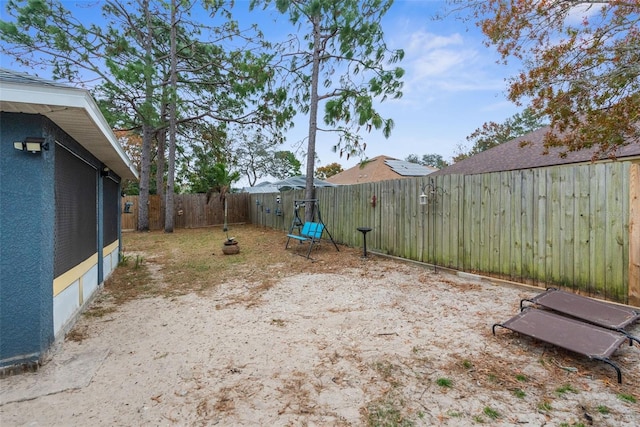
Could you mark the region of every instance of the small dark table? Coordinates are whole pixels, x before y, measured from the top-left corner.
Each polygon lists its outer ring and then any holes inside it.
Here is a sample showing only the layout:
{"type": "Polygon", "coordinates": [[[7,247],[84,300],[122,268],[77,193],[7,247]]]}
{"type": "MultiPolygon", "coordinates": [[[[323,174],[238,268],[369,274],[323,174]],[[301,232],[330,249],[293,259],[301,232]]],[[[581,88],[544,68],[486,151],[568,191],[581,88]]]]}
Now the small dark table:
{"type": "Polygon", "coordinates": [[[365,258],[368,256],[367,255],[366,234],[372,230],[372,228],[366,227],[358,227],[357,230],[363,234],[364,249],[363,250],[363,258],[365,258]]]}

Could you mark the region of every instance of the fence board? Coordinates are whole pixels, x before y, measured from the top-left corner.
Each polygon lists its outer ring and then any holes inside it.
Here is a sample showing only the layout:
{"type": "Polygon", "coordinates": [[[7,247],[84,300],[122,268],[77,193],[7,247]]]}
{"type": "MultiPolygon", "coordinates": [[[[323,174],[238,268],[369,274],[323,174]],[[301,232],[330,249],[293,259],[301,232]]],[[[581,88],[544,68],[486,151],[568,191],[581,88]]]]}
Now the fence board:
{"type": "Polygon", "coordinates": [[[604,260],[606,255],[606,233],[605,229],[606,219],[606,174],[604,165],[598,164],[593,167],[594,176],[592,178],[592,190],[591,194],[592,198],[592,232],[591,243],[592,247],[591,266],[591,276],[594,287],[594,295],[601,298],[606,298],[606,277],[605,264],[604,260]]]}
{"type": "MultiPolygon", "coordinates": [[[[580,260],[580,264],[590,264],[592,255],[590,250],[591,246],[590,239],[591,222],[590,199],[590,172],[591,168],[581,167],[574,168],[575,176],[575,186],[576,196],[574,222],[574,234],[576,241],[574,253],[574,260],[580,260]]],[[[575,287],[585,291],[590,296],[594,291],[590,274],[590,269],[582,265],[574,270],[575,276],[575,287]]]]}
{"type": "MultiPolygon", "coordinates": [[[[218,196],[214,194],[208,204],[204,194],[179,194],[174,196],[174,228],[195,228],[222,225],[224,221],[224,212],[223,203],[218,196]]],[[[247,193],[227,194],[228,211],[228,223],[241,223],[250,221],[248,206],[250,197],[247,193]]],[[[122,199],[122,210],[121,218],[123,230],[133,230],[137,229],[138,205],[138,196],[127,196],[122,199]],[[129,213],[125,213],[125,205],[129,201],[132,205],[129,213]]],[[[159,195],[149,195],[149,224],[150,230],[163,230],[164,226],[162,204],[159,195]]]]}
{"type": "MultiPolygon", "coordinates": [[[[624,283],[625,263],[624,258],[623,248],[625,244],[625,235],[628,236],[627,232],[624,228],[622,220],[623,216],[623,202],[621,198],[623,191],[606,191],[606,212],[608,228],[607,243],[606,247],[608,252],[606,257],[608,261],[606,266],[607,278],[607,288],[606,297],[615,300],[624,300],[626,297],[626,283],[624,283]]],[[[620,168],[613,166],[613,163],[608,163],[605,168],[610,187],[623,189],[622,172],[620,168]]]]}
{"type": "Polygon", "coordinates": [[[574,185],[574,172],[573,167],[558,168],[560,180],[560,206],[559,210],[560,214],[560,249],[562,247],[559,270],[560,281],[572,289],[576,287],[574,269],[575,262],[574,253],[575,240],[574,235],[575,192],[574,185]]]}
{"type": "Polygon", "coordinates": [[[521,245],[521,254],[519,270],[520,276],[520,280],[527,282],[531,281],[535,277],[533,272],[535,264],[534,251],[534,240],[536,212],[537,206],[535,202],[537,195],[534,184],[534,173],[530,170],[524,170],[520,172],[520,187],[521,245]]]}
{"type": "MultiPolygon", "coordinates": [[[[426,206],[419,206],[417,197],[426,178],[388,181],[322,189],[317,189],[324,220],[336,241],[360,247],[363,236],[355,231],[357,226],[371,226],[374,232],[367,234],[367,247],[377,251],[468,271],[485,273],[545,286],[568,286],[585,293],[618,301],[640,299],[640,286],[629,283],[640,274],[639,255],[629,254],[638,245],[628,233],[640,233],[633,220],[638,222],[640,183],[635,183],[640,175],[639,166],[624,161],[594,164],[573,165],[467,176],[457,175],[436,177],[435,184],[444,190],[437,202],[426,206]],[[373,194],[378,198],[376,208],[371,206],[370,201],[373,194]]],[[[257,198],[267,200],[265,195],[252,195],[249,201],[251,220],[258,224],[281,228],[273,214],[269,217],[254,204],[257,198]]],[[[293,196],[281,192],[284,223],[290,224],[293,196]]]]}
{"type": "Polygon", "coordinates": [[[497,267],[495,271],[499,274],[507,272],[509,278],[514,279],[514,274],[512,267],[512,261],[515,257],[515,253],[518,249],[515,237],[516,231],[516,224],[519,231],[520,224],[515,221],[512,212],[516,207],[514,204],[516,199],[512,195],[513,190],[511,180],[514,179],[514,173],[504,172],[497,175],[499,182],[498,190],[499,218],[497,226],[497,244],[494,243],[498,253],[493,256],[498,259],[496,263],[497,267]]]}
{"type": "Polygon", "coordinates": [[[510,276],[512,280],[522,280],[522,255],[523,249],[522,245],[523,223],[522,194],[522,170],[517,173],[509,174],[511,193],[506,202],[510,204],[510,233],[512,241],[512,248],[507,248],[510,252],[509,267],[510,276]]]}
{"type": "Polygon", "coordinates": [[[629,285],[628,296],[628,303],[636,306],[640,306],[640,164],[631,164],[629,172],[629,262],[629,266],[628,281],[629,285]]]}

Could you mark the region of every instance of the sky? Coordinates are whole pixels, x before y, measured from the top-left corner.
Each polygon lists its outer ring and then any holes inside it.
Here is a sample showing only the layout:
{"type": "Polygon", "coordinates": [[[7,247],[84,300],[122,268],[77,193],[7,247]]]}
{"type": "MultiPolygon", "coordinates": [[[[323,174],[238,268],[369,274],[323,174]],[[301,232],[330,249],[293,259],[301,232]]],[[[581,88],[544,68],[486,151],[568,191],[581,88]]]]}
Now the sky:
{"type": "MultiPolygon", "coordinates": [[[[388,140],[378,130],[362,134],[367,146],[364,156],[371,158],[381,155],[404,159],[409,155],[438,154],[448,161],[459,151],[461,145],[470,148],[466,137],[486,122],[493,121],[501,123],[523,109],[506,99],[507,79],[518,71],[517,67],[498,64],[499,57],[494,48],[484,46],[482,33],[472,24],[464,24],[455,19],[434,20],[433,16],[446,6],[446,2],[438,0],[396,0],[383,20],[383,31],[389,48],[405,50],[405,58],[398,65],[405,70],[403,97],[398,100],[387,100],[379,104],[379,110],[384,118],[392,118],[396,124],[388,140]]],[[[333,162],[340,163],[344,169],[356,166],[361,159],[341,157],[330,149],[337,142],[331,134],[319,133],[317,137],[317,165],[323,166],[333,162]]],[[[287,135],[293,151],[298,150],[298,158],[302,159],[299,141],[307,135],[307,117],[298,117],[295,128],[287,135]]],[[[289,24],[280,17],[282,27],[289,24]]]]}
{"type": "MultiPolygon", "coordinates": [[[[437,21],[431,18],[446,6],[446,2],[438,0],[396,0],[382,22],[386,42],[391,49],[405,49],[405,58],[399,65],[405,70],[403,97],[397,100],[388,100],[378,105],[381,116],[394,120],[395,126],[389,139],[385,139],[380,130],[362,134],[366,146],[365,157],[370,158],[382,155],[403,159],[410,155],[438,154],[448,161],[463,147],[470,148],[466,137],[486,122],[493,121],[501,123],[523,109],[506,100],[507,78],[516,74],[518,68],[497,63],[499,57],[493,48],[483,45],[483,34],[471,23],[462,23],[452,18],[437,21]]],[[[294,27],[273,9],[248,12],[248,0],[236,0],[234,15],[241,23],[255,22],[263,28],[267,37],[283,37],[295,31],[294,27]]],[[[318,133],[316,167],[338,162],[345,169],[355,166],[362,159],[341,157],[330,149],[337,142],[331,134],[318,133]]],[[[293,129],[287,133],[287,141],[281,149],[293,151],[304,167],[306,143],[300,143],[307,135],[308,117],[298,115],[293,129]]],[[[100,0],[79,1],[65,0],[65,6],[82,14],[87,22],[100,22],[100,0]]],[[[0,58],[0,66],[24,72],[30,72],[8,58],[0,58]]],[[[3,20],[7,18],[4,8],[7,0],[0,0],[3,20]]],[[[48,77],[39,71],[41,77],[48,77]]]]}

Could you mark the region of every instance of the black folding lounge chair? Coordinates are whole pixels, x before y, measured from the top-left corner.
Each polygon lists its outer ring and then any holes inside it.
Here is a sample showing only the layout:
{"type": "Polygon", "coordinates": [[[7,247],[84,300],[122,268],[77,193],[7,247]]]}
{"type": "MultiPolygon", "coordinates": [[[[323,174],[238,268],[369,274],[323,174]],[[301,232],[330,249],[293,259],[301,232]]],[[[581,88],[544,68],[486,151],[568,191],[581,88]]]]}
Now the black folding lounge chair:
{"type": "Polygon", "coordinates": [[[559,290],[555,288],[550,288],[545,291],[530,299],[524,299],[520,301],[520,307],[523,308],[523,303],[528,302],[544,308],[548,309],[606,328],[626,333],[623,329],[627,326],[640,319],[640,311],[636,310],[632,308],[609,303],[597,300],[576,294],[559,290]]]}
{"type": "Polygon", "coordinates": [[[622,343],[628,339],[631,346],[635,339],[619,332],[557,314],[548,310],[542,310],[531,307],[524,307],[520,313],[503,323],[493,324],[492,331],[495,336],[496,326],[500,326],[554,345],[564,349],[608,364],[616,370],[618,383],[622,383],[622,375],[619,367],[615,364],[609,358],[622,343]]]}

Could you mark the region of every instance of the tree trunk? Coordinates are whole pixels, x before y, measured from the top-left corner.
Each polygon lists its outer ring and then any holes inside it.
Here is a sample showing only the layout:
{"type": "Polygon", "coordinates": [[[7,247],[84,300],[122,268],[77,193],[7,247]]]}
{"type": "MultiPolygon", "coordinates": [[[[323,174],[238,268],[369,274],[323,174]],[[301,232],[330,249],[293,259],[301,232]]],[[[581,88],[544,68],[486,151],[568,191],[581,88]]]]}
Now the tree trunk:
{"type": "MultiPolygon", "coordinates": [[[[149,231],[149,189],[151,162],[151,145],[153,134],[151,123],[151,117],[145,117],[143,113],[142,118],[142,129],[143,133],[142,138],[141,168],[140,175],[140,188],[138,212],[138,231],[149,231]]],[[[147,25],[144,44],[145,46],[145,102],[147,106],[152,104],[154,87],[153,89],[153,31],[149,0],[143,0],[143,8],[147,25]]]]}
{"type": "Polygon", "coordinates": [[[169,143],[167,181],[165,213],[165,232],[174,232],[174,186],[175,164],[176,140],[176,119],[177,85],[177,63],[176,40],[177,36],[176,25],[177,27],[176,19],[177,7],[176,0],[171,0],[171,19],[170,42],[170,87],[169,120],[169,143]]]}
{"type": "MultiPolygon", "coordinates": [[[[156,193],[159,197],[162,203],[161,210],[161,223],[164,223],[165,186],[164,180],[165,170],[165,157],[167,134],[167,129],[163,126],[161,130],[156,132],[157,147],[156,160],[156,193]]],[[[166,123],[168,119],[168,116],[166,103],[163,103],[161,114],[161,123],[166,123]]]]}
{"type": "MultiPolygon", "coordinates": [[[[318,91],[320,64],[321,42],[320,16],[315,16],[312,18],[313,32],[313,58],[311,82],[310,96],[309,125],[306,172],[305,191],[305,199],[310,200],[315,199],[314,177],[315,163],[315,154],[317,127],[317,121],[319,98],[318,91]]],[[[305,221],[314,221],[313,215],[314,208],[312,203],[307,203],[305,207],[305,221]]]]}

